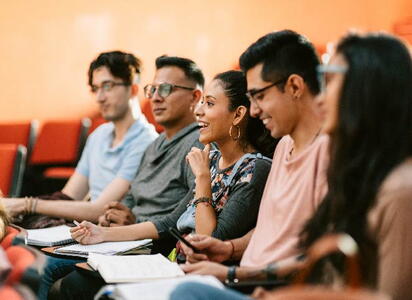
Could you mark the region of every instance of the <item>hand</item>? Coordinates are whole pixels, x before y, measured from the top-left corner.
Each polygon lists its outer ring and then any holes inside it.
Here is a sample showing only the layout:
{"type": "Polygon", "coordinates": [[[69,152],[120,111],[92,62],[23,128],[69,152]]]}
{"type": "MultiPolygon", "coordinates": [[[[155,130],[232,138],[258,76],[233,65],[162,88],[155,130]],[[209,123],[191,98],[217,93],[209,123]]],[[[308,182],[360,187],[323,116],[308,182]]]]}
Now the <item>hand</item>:
{"type": "Polygon", "coordinates": [[[91,223],[86,221],[83,221],[80,225],[71,229],[70,230],[72,238],[79,242],[81,244],[95,244],[100,243],[104,241],[104,237],[103,228],[102,228],[91,223]]]}
{"type": "Polygon", "coordinates": [[[223,281],[227,278],[228,268],[228,267],[218,263],[205,261],[204,261],[193,264],[184,264],[180,265],[181,269],[186,273],[202,275],[212,275],[216,277],[221,281],[223,281]]]}
{"type": "Polygon", "coordinates": [[[200,149],[196,147],[192,147],[191,151],[187,154],[186,159],[190,166],[192,170],[192,171],[196,178],[207,175],[210,179],[210,165],[209,156],[210,148],[210,144],[207,144],[203,150],[200,149]]]}
{"type": "Polygon", "coordinates": [[[14,217],[18,215],[23,213],[25,209],[26,204],[24,198],[4,198],[3,197],[2,202],[7,212],[10,217],[14,217]]]}
{"type": "Polygon", "coordinates": [[[134,215],[129,208],[122,204],[118,202],[112,202],[105,206],[106,211],[104,215],[99,218],[99,225],[106,226],[121,226],[134,224],[136,223],[136,219],[134,215]]]}
{"type": "Polygon", "coordinates": [[[188,235],[186,238],[194,247],[200,251],[200,253],[194,253],[192,249],[181,243],[182,249],[186,256],[187,262],[191,263],[195,263],[201,261],[208,260],[216,262],[222,262],[230,259],[231,255],[233,254],[233,250],[232,246],[230,242],[224,242],[220,240],[207,235],[195,234],[193,235],[188,235]]]}

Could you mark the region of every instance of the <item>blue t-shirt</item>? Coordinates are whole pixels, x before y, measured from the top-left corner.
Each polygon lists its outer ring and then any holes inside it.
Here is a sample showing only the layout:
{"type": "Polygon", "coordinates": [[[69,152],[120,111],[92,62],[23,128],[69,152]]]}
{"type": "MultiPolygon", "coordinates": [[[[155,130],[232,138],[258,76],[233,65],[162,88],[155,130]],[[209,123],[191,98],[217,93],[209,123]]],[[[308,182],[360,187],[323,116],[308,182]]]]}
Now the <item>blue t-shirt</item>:
{"type": "Polygon", "coordinates": [[[139,118],[129,128],[122,142],[115,147],[111,147],[114,137],[114,124],[111,122],[103,124],[96,129],[88,138],[80,160],[76,168],[76,172],[80,173],[88,178],[90,196],[93,202],[106,187],[110,183],[116,178],[122,178],[132,183],[141,161],[142,156],[147,147],[156,139],[158,135],[153,126],[144,118],[139,118]]]}

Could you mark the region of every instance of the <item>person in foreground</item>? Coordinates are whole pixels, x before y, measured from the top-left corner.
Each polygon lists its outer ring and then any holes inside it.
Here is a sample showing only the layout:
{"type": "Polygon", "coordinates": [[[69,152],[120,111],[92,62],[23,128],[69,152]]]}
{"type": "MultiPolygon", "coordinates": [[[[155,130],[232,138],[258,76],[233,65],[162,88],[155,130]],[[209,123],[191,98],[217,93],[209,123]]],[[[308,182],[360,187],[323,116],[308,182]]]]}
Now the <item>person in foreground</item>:
{"type": "MultiPolygon", "coordinates": [[[[354,238],[360,247],[360,259],[363,276],[369,287],[386,293],[394,299],[412,299],[412,255],[410,249],[412,242],[412,220],[409,215],[412,210],[412,109],[412,69],[411,56],[405,45],[394,37],[382,34],[371,34],[364,36],[350,35],[340,41],[335,54],[328,65],[319,67],[319,73],[323,76],[326,86],[319,100],[321,110],[325,118],[324,129],[330,136],[330,164],[328,174],[329,190],[324,200],[315,214],[304,228],[300,238],[303,251],[324,234],[332,232],[346,232],[354,238]]],[[[179,287],[173,294],[172,299],[185,295],[185,299],[208,299],[212,296],[223,299],[230,294],[231,299],[244,299],[248,297],[232,292],[218,292],[207,287],[191,284],[179,287]]],[[[342,266],[333,263],[335,270],[330,275],[342,274],[342,266]]],[[[269,299],[274,290],[260,295],[269,299]]]]}

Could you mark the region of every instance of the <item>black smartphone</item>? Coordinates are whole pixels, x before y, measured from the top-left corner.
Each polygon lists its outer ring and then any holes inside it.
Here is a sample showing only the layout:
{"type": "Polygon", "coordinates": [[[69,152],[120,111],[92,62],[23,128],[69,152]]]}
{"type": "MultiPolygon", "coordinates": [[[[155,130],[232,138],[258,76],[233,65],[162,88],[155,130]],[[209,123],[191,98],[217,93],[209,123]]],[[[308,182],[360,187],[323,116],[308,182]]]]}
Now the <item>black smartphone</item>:
{"type": "Polygon", "coordinates": [[[193,250],[195,253],[199,253],[199,250],[194,247],[191,243],[184,238],[176,228],[172,227],[169,228],[169,233],[177,239],[193,250]]]}

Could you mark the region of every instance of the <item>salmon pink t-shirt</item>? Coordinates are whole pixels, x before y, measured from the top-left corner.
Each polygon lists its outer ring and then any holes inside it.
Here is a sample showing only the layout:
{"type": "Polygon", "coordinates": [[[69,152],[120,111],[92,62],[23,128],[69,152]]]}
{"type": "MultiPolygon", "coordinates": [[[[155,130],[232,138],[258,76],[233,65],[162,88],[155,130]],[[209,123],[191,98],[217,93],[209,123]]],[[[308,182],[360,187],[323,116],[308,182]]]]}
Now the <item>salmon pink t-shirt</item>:
{"type": "Polygon", "coordinates": [[[249,243],[243,255],[240,265],[251,267],[263,267],[269,263],[281,260],[299,254],[298,247],[299,235],[305,223],[313,214],[327,192],[327,184],[326,171],[328,163],[328,136],[320,135],[310,145],[295,157],[289,158],[293,145],[293,141],[290,136],[283,137],[276,148],[271,169],[262,198],[256,227],[249,243]]]}

